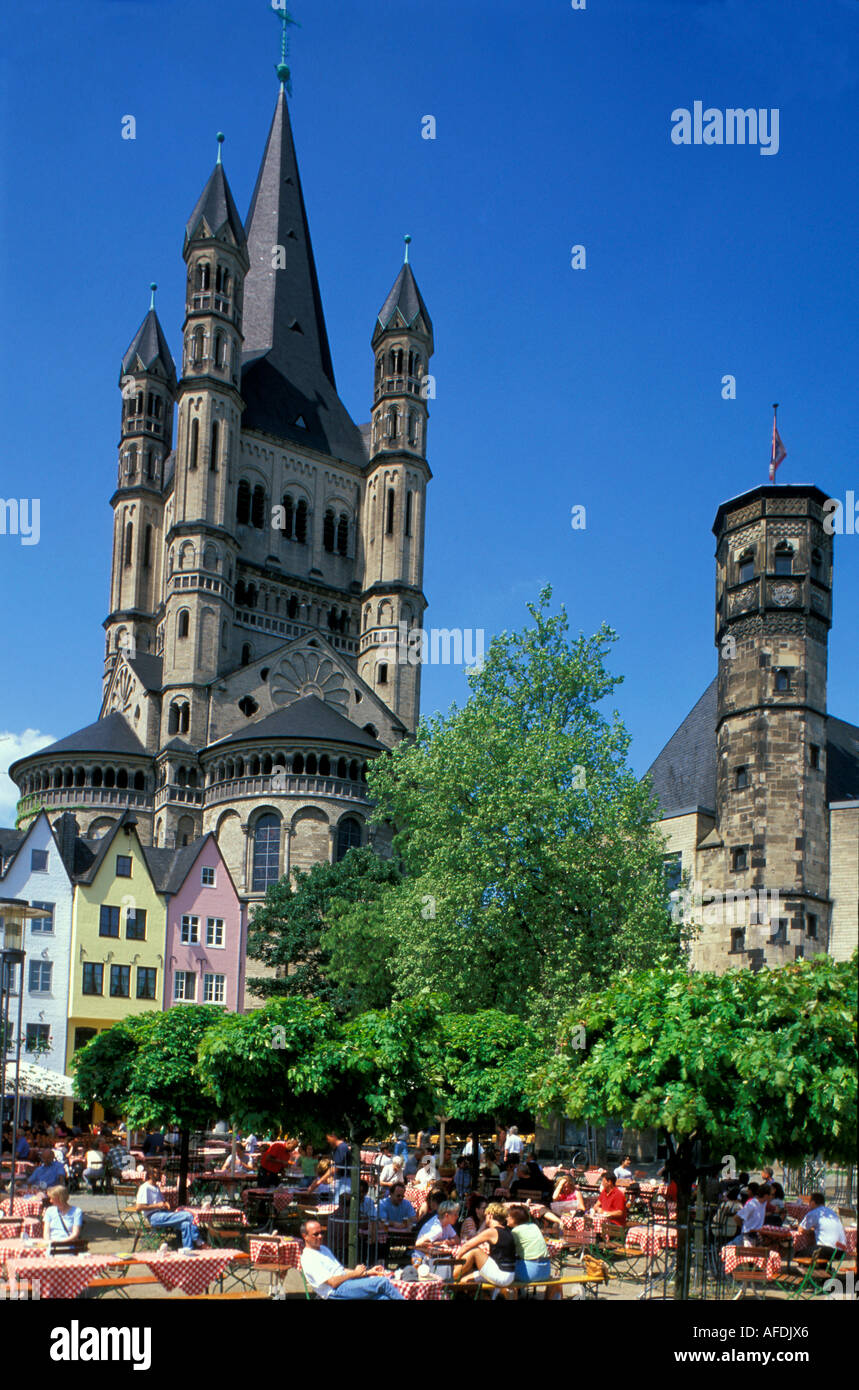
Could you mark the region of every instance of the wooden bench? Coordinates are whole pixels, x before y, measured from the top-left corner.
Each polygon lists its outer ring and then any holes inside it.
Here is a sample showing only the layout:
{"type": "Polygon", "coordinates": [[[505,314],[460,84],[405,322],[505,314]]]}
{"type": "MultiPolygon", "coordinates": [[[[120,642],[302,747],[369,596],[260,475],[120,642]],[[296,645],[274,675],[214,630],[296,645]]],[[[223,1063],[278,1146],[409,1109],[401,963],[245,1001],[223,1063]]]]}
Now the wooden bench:
{"type": "Polygon", "coordinates": [[[266,1291],[258,1290],[247,1290],[222,1293],[210,1293],[198,1295],[188,1295],[187,1297],[195,1301],[208,1300],[268,1300],[270,1296],[266,1291]]]}
{"type": "Polygon", "coordinates": [[[119,1296],[127,1299],[131,1296],[125,1291],[131,1287],[145,1285],[158,1284],[159,1280],[152,1274],[144,1276],[125,1276],[112,1279],[101,1279],[93,1280],[87,1287],[87,1292],[92,1292],[95,1297],[101,1297],[113,1290],[118,1290],[119,1296]]]}
{"type": "Polygon", "coordinates": [[[608,1277],[601,1274],[583,1274],[579,1275],[549,1278],[544,1281],[515,1282],[506,1286],[495,1286],[481,1281],[480,1284],[459,1286],[466,1289],[475,1288],[480,1293],[507,1298],[512,1292],[518,1297],[521,1292],[526,1291],[534,1295],[538,1289],[544,1290],[543,1297],[548,1300],[554,1298],[563,1298],[563,1289],[566,1285],[583,1287],[596,1298],[599,1284],[608,1283],[608,1277]]]}

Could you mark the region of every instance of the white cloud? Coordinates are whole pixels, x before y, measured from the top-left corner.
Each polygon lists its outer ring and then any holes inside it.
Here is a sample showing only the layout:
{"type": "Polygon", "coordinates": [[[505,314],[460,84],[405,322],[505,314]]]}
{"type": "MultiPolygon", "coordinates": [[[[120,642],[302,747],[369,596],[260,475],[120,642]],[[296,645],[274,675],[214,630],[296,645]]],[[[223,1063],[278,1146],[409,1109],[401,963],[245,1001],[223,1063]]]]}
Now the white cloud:
{"type": "Polygon", "coordinates": [[[0,824],[10,827],[14,825],[16,807],[19,796],[17,787],[7,775],[8,767],[18,759],[56,742],[56,737],[33,729],[27,729],[19,734],[7,731],[0,733],[0,824]]]}

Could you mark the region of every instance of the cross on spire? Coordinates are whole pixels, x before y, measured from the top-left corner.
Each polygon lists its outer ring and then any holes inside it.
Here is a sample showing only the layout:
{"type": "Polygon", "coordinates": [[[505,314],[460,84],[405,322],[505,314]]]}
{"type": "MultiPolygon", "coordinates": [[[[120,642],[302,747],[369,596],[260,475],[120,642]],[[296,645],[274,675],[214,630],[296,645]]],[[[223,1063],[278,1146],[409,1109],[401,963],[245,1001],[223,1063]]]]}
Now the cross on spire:
{"type": "Polygon", "coordinates": [[[291,73],[287,61],[289,54],[289,38],[288,31],[289,27],[300,27],[292,17],[289,12],[287,0],[271,0],[272,11],[277,17],[282,25],[281,60],[276,66],[276,71],[282,87],[292,96],[291,73]]]}

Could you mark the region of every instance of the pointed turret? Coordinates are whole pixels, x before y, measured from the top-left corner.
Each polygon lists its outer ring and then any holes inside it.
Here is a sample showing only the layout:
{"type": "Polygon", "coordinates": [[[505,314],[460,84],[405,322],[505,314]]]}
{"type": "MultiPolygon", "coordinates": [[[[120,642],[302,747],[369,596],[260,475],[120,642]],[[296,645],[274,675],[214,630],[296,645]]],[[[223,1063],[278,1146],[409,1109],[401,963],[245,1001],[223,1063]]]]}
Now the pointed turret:
{"type": "Polygon", "coordinates": [[[247,219],[250,271],[245,281],[243,398],[247,404],[242,425],[313,447],[362,466],[367,461],[360,434],[337,395],[331,355],[285,93],[281,87],[247,219]]]}
{"type": "Polygon", "coordinates": [[[403,328],[412,332],[422,333],[428,339],[430,356],[433,351],[433,332],[432,323],[409,263],[405,261],[378,315],[373,339],[374,345],[380,334],[392,329],[403,328]]]}
{"type": "Polygon", "coordinates": [[[149,374],[162,377],[171,389],[175,390],[176,382],[175,365],[164,332],[153,306],[146,315],[130,344],[121,361],[120,383],[130,375],[149,374]]]}
{"type": "Polygon", "coordinates": [[[185,250],[190,242],[198,238],[224,240],[231,239],[236,246],[243,246],[246,240],[244,228],[232,195],[219,154],[218,161],[186,225],[185,250]]]}

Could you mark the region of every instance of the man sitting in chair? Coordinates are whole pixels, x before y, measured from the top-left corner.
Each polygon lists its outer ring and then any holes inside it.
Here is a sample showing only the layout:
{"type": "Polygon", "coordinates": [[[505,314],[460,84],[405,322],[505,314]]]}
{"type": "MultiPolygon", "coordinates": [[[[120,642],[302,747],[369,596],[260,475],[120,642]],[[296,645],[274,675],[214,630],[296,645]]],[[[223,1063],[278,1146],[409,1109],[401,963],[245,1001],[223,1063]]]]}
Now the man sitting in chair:
{"type": "Polygon", "coordinates": [[[362,1263],[351,1270],[343,1266],[323,1242],[323,1229],[319,1222],[311,1219],[302,1223],[300,1230],[306,1243],[300,1257],[302,1271],[308,1282],[320,1298],[338,1300],[349,1299],[402,1300],[403,1296],[384,1274],[382,1265],[368,1270],[362,1263]]]}
{"type": "Polygon", "coordinates": [[[619,1225],[625,1225],[627,1218],[627,1205],[626,1196],[623,1190],[617,1186],[615,1176],[607,1173],[603,1176],[601,1189],[597,1202],[593,1209],[593,1214],[606,1214],[619,1225]]]}
{"type": "Polygon", "coordinates": [[[171,1211],[156,1182],[160,1171],[158,1167],[150,1165],[146,1168],[147,1179],[138,1189],[135,1201],[135,1209],[143,1214],[152,1230],[173,1229],[179,1232],[183,1250],[188,1251],[202,1247],[204,1243],[200,1238],[190,1211],[186,1209],[171,1211]]]}
{"type": "Polygon", "coordinates": [[[813,1233],[815,1243],[811,1258],[815,1264],[819,1260],[828,1260],[834,1254],[837,1247],[846,1245],[846,1237],[843,1225],[839,1216],[832,1208],[825,1205],[825,1195],[819,1192],[811,1194],[811,1208],[800,1224],[800,1229],[809,1230],[813,1233]]]}

